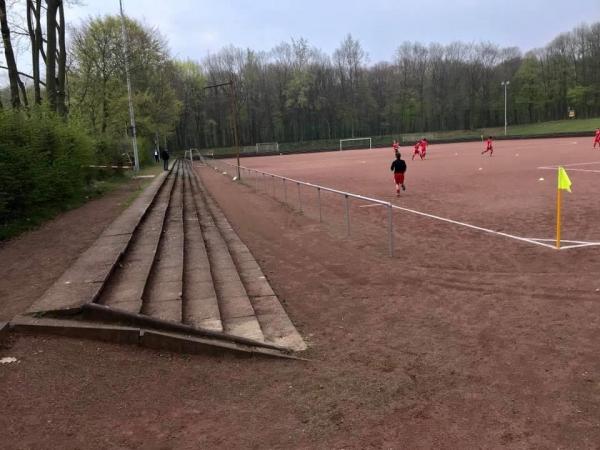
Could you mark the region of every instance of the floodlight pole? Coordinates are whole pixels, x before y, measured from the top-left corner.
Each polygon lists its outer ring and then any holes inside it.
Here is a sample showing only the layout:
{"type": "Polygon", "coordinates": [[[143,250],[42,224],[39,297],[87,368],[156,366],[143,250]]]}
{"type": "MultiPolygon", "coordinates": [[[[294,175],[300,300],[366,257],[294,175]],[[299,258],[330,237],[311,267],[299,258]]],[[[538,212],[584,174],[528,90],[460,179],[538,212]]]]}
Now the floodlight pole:
{"type": "Polygon", "coordinates": [[[230,107],[232,118],[232,124],[234,139],[234,146],[236,150],[237,168],[237,180],[241,180],[240,163],[240,148],[239,144],[238,123],[237,98],[236,92],[235,81],[232,76],[228,82],[221,83],[204,87],[204,89],[214,89],[225,86],[229,86],[230,107]]]}
{"type": "Polygon", "coordinates": [[[137,142],[135,117],[132,99],[132,91],[128,58],[128,42],[125,27],[125,16],[124,14],[122,0],[119,0],[120,4],[121,23],[121,27],[123,42],[123,46],[125,58],[125,67],[127,84],[129,108],[130,124],[132,131],[132,142],[134,157],[134,171],[137,172],[140,170],[138,150],[137,142]]]}
{"type": "Polygon", "coordinates": [[[233,117],[234,144],[236,149],[237,169],[237,179],[241,181],[240,162],[240,151],[238,131],[238,123],[237,100],[235,82],[233,78],[231,78],[229,84],[230,82],[230,91],[231,109],[233,117]]]}
{"type": "Polygon", "coordinates": [[[504,134],[506,137],[507,133],[507,88],[510,83],[510,81],[502,81],[501,84],[504,88],[504,134]]]}

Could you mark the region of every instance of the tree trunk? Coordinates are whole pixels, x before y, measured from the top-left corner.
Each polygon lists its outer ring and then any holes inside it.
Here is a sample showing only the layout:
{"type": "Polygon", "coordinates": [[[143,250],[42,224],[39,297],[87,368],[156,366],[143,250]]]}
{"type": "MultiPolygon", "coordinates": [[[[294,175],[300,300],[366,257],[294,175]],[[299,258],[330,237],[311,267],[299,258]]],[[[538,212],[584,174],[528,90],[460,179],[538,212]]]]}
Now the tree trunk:
{"type": "Polygon", "coordinates": [[[58,84],[57,89],[57,111],[61,116],[65,116],[67,112],[66,105],[66,63],[67,59],[65,37],[65,22],[63,0],[59,0],[58,13],[59,17],[58,38],[59,43],[58,66],[58,71],[57,80],[58,84]]]}
{"type": "Polygon", "coordinates": [[[40,23],[41,0],[36,0],[35,5],[34,5],[33,0],[27,0],[27,25],[31,43],[32,61],[33,84],[34,90],[34,101],[37,105],[41,104],[40,75],[39,65],[40,55],[40,47],[42,44],[41,39],[42,39],[40,23]]]}
{"type": "Polygon", "coordinates": [[[10,87],[11,101],[13,108],[19,108],[21,104],[19,93],[19,76],[10,36],[10,31],[7,20],[6,8],[6,4],[5,0],[0,0],[0,27],[3,41],[5,57],[8,68],[10,87]]]}
{"type": "Polygon", "coordinates": [[[46,93],[48,102],[51,110],[56,111],[57,109],[57,96],[56,73],[56,17],[58,8],[59,0],[47,0],[47,37],[46,60],[46,93]]]}
{"type": "Polygon", "coordinates": [[[21,93],[24,106],[27,107],[29,106],[27,95],[26,88],[22,80],[19,77],[18,82],[19,88],[21,93]]]}

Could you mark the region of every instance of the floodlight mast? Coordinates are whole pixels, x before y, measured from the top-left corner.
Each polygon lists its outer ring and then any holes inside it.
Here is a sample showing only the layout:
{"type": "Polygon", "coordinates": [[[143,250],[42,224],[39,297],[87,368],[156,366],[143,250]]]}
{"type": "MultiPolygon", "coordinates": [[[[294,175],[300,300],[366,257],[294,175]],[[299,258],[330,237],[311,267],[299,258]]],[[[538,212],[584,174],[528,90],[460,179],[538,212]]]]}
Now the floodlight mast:
{"type": "Polygon", "coordinates": [[[238,125],[237,102],[236,90],[235,85],[235,81],[232,76],[228,82],[221,83],[204,87],[204,89],[216,89],[225,86],[229,86],[230,109],[232,116],[232,125],[234,137],[234,146],[236,150],[237,168],[237,180],[241,180],[240,163],[240,150],[238,134],[238,125]]]}
{"type": "Polygon", "coordinates": [[[125,60],[125,66],[127,85],[130,122],[132,133],[132,142],[134,157],[134,171],[137,172],[140,170],[137,141],[136,130],[136,125],[132,97],[132,91],[128,58],[128,42],[125,27],[125,18],[122,0],[119,0],[120,4],[121,23],[121,27],[125,60]]]}
{"type": "Polygon", "coordinates": [[[501,84],[504,88],[504,134],[506,137],[507,133],[507,88],[509,84],[510,86],[510,81],[506,80],[508,81],[502,81],[501,84]]]}

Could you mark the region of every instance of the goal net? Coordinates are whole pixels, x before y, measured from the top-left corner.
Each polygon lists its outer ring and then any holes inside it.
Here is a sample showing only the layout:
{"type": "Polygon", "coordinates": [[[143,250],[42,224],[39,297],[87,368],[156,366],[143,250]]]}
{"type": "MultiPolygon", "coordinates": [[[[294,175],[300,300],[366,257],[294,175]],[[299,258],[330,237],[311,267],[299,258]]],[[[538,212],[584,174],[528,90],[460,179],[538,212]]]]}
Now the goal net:
{"type": "Polygon", "coordinates": [[[372,147],[372,137],[368,137],[364,138],[358,138],[340,139],[340,146],[339,150],[358,149],[366,148],[367,144],[369,149],[373,148],[372,147]]]}
{"type": "Polygon", "coordinates": [[[192,163],[195,159],[196,160],[202,161],[202,156],[199,150],[195,148],[185,150],[184,157],[185,159],[189,159],[192,163]]]}
{"type": "Polygon", "coordinates": [[[265,152],[279,152],[279,147],[278,142],[270,142],[266,143],[257,143],[256,146],[256,153],[265,152]]]}

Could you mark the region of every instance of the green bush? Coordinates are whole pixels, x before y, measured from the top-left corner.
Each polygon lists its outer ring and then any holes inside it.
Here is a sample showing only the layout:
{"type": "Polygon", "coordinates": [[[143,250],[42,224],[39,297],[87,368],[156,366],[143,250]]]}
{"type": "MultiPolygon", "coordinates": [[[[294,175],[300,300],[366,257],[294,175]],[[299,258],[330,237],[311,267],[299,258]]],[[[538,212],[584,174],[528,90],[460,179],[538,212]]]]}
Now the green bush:
{"type": "Polygon", "coordinates": [[[52,212],[66,208],[72,204],[81,202],[86,196],[86,167],[94,161],[94,142],[84,131],[42,108],[27,112],[19,111],[0,111],[0,240],[11,234],[11,228],[20,223],[35,223],[48,216],[52,212]]]}

